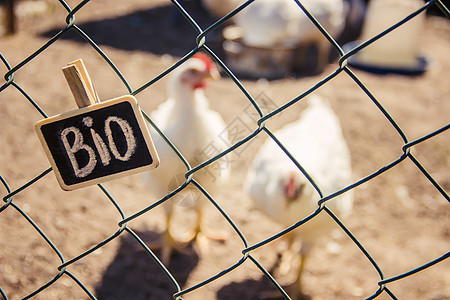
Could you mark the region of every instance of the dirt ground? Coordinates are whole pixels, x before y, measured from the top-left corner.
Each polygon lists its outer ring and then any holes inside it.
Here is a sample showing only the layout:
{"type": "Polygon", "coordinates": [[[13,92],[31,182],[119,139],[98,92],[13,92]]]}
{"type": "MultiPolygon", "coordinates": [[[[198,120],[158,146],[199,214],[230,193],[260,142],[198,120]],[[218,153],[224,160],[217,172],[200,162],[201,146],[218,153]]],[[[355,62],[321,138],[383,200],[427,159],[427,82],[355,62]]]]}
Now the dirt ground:
{"type": "MultiPolygon", "coordinates": [[[[381,175],[354,189],[355,201],[352,215],[343,222],[375,260],[387,279],[423,265],[447,253],[450,247],[450,205],[411,160],[407,159],[381,175]]],[[[76,14],[76,24],[91,37],[114,63],[133,91],[156,77],[195,45],[195,31],[182,19],[177,21],[166,0],[100,1],[91,1],[76,14]]],[[[450,113],[450,55],[450,21],[434,17],[428,18],[421,37],[420,48],[431,61],[429,68],[422,76],[377,75],[351,68],[392,117],[411,142],[448,124],[450,113]]],[[[99,188],[94,186],[70,192],[61,191],[52,172],[14,196],[13,203],[22,209],[41,229],[67,261],[77,256],[111,236],[119,229],[120,213],[99,188]]],[[[130,234],[124,232],[103,247],[68,266],[67,270],[99,299],[171,299],[176,288],[130,234]]],[[[343,72],[315,92],[329,99],[339,118],[352,155],[353,175],[356,182],[398,159],[402,154],[403,139],[369,98],[349,76],[343,72]]],[[[14,80],[49,116],[75,109],[76,105],[60,69],[77,58],[83,58],[101,100],[107,100],[130,92],[99,54],[87,43],[71,33],[54,43],[14,74],[14,80]]],[[[9,299],[19,299],[29,294],[57,276],[61,259],[18,211],[10,206],[0,213],[0,287],[9,299]]],[[[314,248],[304,273],[304,290],[311,299],[364,299],[375,293],[381,276],[349,236],[337,228],[337,232],[314,248]]],[[[48,163],[34,129],[34,123],[43,118],[18,90],[10,86],[0,93],[0,173],[13,191],[48,169],[48,163]]],[[[242,191],[242,184],[253,155],[265,138],[262,134],[230,155],[233,178],[216,198],[219,204],[238,226],[251,246],[283,229],[252,208],[249,197],[242,191]]],[[[207,216],[210,224],[230,233],[226,242],[211,242],[209,252],[199,254],[194,250],[174,257],[168,268],[182,288],[189,288],[215,275],[242,259],[243,242],[211,204],[207,216]]],[[[33,5],[20,5],[19,30],[14,36],[0,36],[0,52],[11,66],[15,66],[46,43],[52,34],[64,27],[66,14],[57,1],[51,3],[32,1],[33,5]]],[[[185,299],[257,299],[262,291],[271,290],[271,284],[249,259],[242,265],[218,279],[185,295],[185,299]]],[[[247,99],[233,81],[225,75],[220,81],[212,82],[206,92],[212,108],[220,112],[226,123],[248,135],[256,128],[247,99]]],[[[400,299],[450,299],[450,263],[446,260],[421,272],[389,284],[389,289],[400,299]]],[[[305,77],[295,76],[269,81],[242,80],[243,85],[259,103],[280,106],[296,97],[336,70],[338,66],[333,62],[320,74],[305,77]]],[[[449,130],[413,147],[412,153],[448,194],[450,187],[450,134],[449,130]]],[[[128,218],[159,199],[145,186],[140,173],[103,184],[128,218]]],[[[148,244],[158,237],[164,226],[162,210],[158,207],[130,221],[127,226],[148,244]]],[[[64,275],[32,299],[87,299],[87,295],[68,275],[64,275]]],[[[144,112],[150,112],[167,97],[166,76],[136,96],[144,112]]],[[[251,253],[267,270],[272,270],[285,243],[281,240],[266,245],[251,253]]],[[[274,130],[295,119],[305,105],[300,102],[267,122],[267,126],[274,130]]],[[[173,227],[180,236],[186,230],[180,226],[191,222],[189,209],[178,207],[178,220],[173,227]]],[[[219,29],[206,43],[222,57],[219,29]]],[[[193,11],[201,26],[211,24],[210,19],[193,11]]],[[[292,276],[275,275],[281,284],[289,283],[292,276]]],[[[388,294],[383,293],[377,299],[392,299],[388,294]]],[[[2,186],[0,194],[4,198],[8,191],[2,186]]],[[[5,75],[7,68],[1,63],[0,72],[5,75]]],[[[67,1],[69,5],[75,6],[75,1],[67,1]]]]}

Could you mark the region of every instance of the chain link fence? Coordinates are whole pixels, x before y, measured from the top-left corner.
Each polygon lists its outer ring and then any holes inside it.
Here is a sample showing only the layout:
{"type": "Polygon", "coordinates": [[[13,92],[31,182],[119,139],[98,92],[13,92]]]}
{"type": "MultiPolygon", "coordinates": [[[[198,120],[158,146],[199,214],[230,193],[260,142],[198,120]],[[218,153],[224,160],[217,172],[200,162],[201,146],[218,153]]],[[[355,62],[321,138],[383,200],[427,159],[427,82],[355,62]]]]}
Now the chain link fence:
{"type": "MultiPolygon", "coordinates": [[[[419,9],[383,32],[345,52],[342,48],[314,18],[300,1],[295,1],[339,53],[338,66],[334,72],[315,83],[313,87],[303,92],[294,99],[268,112],[262,108],[240,80],[208,45],[208,37],[216,33],[227,20],[237,14],[254,1],[247,1],[225,16],[206,28],[201,28],[195,19],[185,10],[182,1],[171,0],[171,4],[190,24],[197,33],[194,47],[179,60],[160,74],[136,89],[132,88],[126,78],[104,51],[79,25],[76,18],[87,6],[90,1],[83,1],[72,6],[61,0],[54,3],[63,7],[66,12],[66,26],[49,39],[29,56],[16,62],[3,53],[3,45],[0,44],[0,58],[7,71],[3,76],[5,81],[0,88],[0,98],[6,90],[13,89],[20,93],[23,100],[31,104],[36,111],[44,118],[48,117],[47,113],[28,92],[26,88],[16,82],[15,75],[32,64],[35,59],[55,43],[69,33],[74,33],[85,40],[100,57],[106,62],[129,93],[136,96],[148,89],[170,73],[198,51],[204,51],[210,55],[240,90],[247,100],[247,104],[257,112],[258,116],[254,124],[258,129],[237,141],[225,151],[219,153],[212,158],[186,170],[184,186],[191,182],[205,195],[213,206],[232,228],[242,243],[242,255],[234,264],[203,281],[187,288],[183,287],[176,275],[172,274],[170,268],[164,265],[138,233],[131,229],[129,223],[145,215],[173,197],[175,192],[169,194],[137,212],[127,215],[118,202],[103,184],[98,185],[104,196],[120,215],[122,220],[118,223],[119,229],[106,239],[70,259],[66,258],[38,221],[32,219],[24,208],[17,204],[15,200],[20,194],[33,189],[36,183],[52,172],[51,168],[44,169],[40,174],[17,187],[18,182],[11,183],[8,178],[0,176],[3,188],[3,204],[0,208],[0,219],[8,211],[15,210],[32,227],[36,235],[48,245],[57,256],[60,262],[55,267],[54,277],[29,294],[22,295],[23,299],[33,298],[63,278],[70,278],[90,299],[96,299],[96,295],[69,269],[84,258],[93,255],[111,242],[124,235],[130,235],[154,263],[159,266],[161,274],[169,279],[176,292],[172,295],[174,299],[180,299],[197,290],[204,288],[220,278],[239,268],[245,263],[252,262],[273,285],[284,298],[289,299],[288,295],[277,281],[253,253],[260,248],[302,225],[319,214],[328,214],[359,249],[378,274],[379,279],[373,292],[367,299],[374,299],[381,295],[395,299],[399,299],[389,286],[426,269],[430,269],[449,258],[450,252],[446,252],[422,265],[391,277],[384,275],[383,269],[362,242],[324,204],[335,197],[375,179],[378,176],[407,161],[411,162],[430,183],[443,199],[450,202],[447,192],[423,165],[412,151],[414,147],[448,131],[450,123],[411,141],[395,120],[372,93],[363,81],[349,67],[348,60],[363,49],[427,10],[431,6],[440,8],[448,19],[450,13],[443,1],[437,0],[427,2],[419,9]],[[359,87],[371,100],[389,123],[391,127],[403,140],[400,157],[381,167],[376,171],[333,194],[322,198],[319,202],[317,211],[306,218],[270,237],[254,244],[250,243],[240,227],[220,204],[192,179],[191,175],[214,162],[235,151],[240,151],[260,135],[273,135],[266,125],[266,121],[288,110],[296,103],[300,102],[306,97],[339,76],[346,76],[355,82],[359,87]]],[[[5,282],[0,281],[0,293],[4,299],[8,299],[8,286],[4,286],[5,282]]],[[[144,111],[145,120],[162,135],[163,135],[144,111]]],[[[173,148],[180,158],[184,157],[177,149],[173,148]]],[[[0,248],[0,256],[7,260],[5,256],[0,248]]],[[[1,145],[2,151],[9,145],[1,145]]],[[[8,241],[1,240],[2,245],[8,241]]],[[[2,97],[1,101],[9,101],[2,97]]]]}

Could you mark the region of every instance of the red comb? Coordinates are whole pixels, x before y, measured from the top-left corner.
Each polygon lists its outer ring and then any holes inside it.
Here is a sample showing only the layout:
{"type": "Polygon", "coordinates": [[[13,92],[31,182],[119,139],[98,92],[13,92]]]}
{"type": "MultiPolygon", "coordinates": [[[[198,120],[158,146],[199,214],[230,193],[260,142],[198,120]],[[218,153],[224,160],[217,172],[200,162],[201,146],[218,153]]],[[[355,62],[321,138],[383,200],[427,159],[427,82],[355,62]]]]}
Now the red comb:
{"type": "Polygon", "coordinates": [[[206,67],[209,71],[214,65],[214,63],[212,59],[206,54],[202,52],[197,52],[197,53],[192,56],[192,57],[200,60],[204,62],[206,66],[206,67]]]}

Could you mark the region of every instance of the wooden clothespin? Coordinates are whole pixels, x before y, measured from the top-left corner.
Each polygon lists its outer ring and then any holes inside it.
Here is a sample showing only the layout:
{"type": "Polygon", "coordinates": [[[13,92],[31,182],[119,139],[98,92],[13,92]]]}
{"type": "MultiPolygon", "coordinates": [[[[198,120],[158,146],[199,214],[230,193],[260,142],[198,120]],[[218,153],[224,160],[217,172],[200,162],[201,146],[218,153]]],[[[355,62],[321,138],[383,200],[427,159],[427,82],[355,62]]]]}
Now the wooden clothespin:
{"type": "Polygon", "coordinates": [[[77,104],[79,108],[38,121],[35,126],[39,138],[60,185],[63,190],[71,190],[103,182],[131,174],[145,171],[155,168],[159,165],[159,159],[135,96],[127,95],[100,102],[82,60],[80,59],[68,64],[63,70],[66,79],[77,104]]]}
{"type": "Polygon", "coordinates": [[[78,58],[78,60],[68,63],[68,65],[62,69],[69,86],[77,104],[79,108],[85,107],[99,102],[98,96],[94,89],[93,85],[86,68],[82,60],[78,58]]]}

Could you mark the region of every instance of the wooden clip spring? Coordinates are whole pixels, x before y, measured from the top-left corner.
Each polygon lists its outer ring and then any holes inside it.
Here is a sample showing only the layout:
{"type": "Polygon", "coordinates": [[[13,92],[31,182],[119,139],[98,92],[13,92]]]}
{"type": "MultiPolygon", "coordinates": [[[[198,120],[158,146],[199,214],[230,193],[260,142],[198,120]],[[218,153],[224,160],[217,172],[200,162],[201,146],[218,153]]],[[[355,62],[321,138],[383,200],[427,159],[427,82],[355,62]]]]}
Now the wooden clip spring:
{"type": "Polygon", "coordinates": [[[89,76],[86,68],[82,60],[78,58],[78,60],[71,62],[65,67],[62,70],[77,104],[79,108],[85,107],[93,104],[99,102],[98,96],[94,88],[91,80],[89,76]]]}

